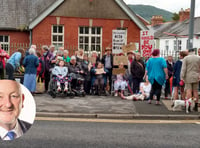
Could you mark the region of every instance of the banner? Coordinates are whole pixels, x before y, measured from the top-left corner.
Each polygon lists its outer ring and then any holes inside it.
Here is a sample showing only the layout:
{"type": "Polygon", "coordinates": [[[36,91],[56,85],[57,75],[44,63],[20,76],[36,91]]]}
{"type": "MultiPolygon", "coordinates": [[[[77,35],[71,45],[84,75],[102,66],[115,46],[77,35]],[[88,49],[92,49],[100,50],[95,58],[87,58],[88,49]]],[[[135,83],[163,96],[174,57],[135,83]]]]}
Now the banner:
{"type": "Polygon", "coordinates": [[[140,31],[140,46],[141,52],[143,57],[150,57],[153,49],[154,49],[154,35],[152,31],[146,30],[144,31],[140,31]]]}
{"type": "Polygon", "coordinates": [[[122,53],[122,46],[126,44],[126,30],[113,30],[112,33],[112,52],[113,54],[117,54],[122,53]]]}

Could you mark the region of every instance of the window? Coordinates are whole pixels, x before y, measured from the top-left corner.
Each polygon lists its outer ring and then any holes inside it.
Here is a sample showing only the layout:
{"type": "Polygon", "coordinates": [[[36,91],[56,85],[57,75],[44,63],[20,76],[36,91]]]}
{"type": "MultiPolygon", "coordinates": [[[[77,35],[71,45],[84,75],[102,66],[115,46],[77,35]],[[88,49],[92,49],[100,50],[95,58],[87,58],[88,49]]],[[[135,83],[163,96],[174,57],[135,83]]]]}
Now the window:
{"type": "Polygon", "coordinates": [[[8,54],[9,52],[9,36],[4,35],[0,35],[0,41],[2,50],[3,48],[8,54]]]}
{"type": "Polygon", "coordinates": [[[80,48],[84,49],[85,53],[89,53],[88,54],[92,51],[97,51],[99,53],[101,52],[102,44],[101,46],[102,42],[102,31],[101,27],[79,27],[79,46],[78,44],[79,48],[80,48]]]}
{"type": "Polygon", "coordinates": [[[169,49],[169,40],[166,40],[165,43],[165,50],[168,51],[169,49]]]}
{"type": "Polygon", "coordinates": [[[53,25],[52,28],[52,44],[56,46],[60,46],[58,47],[63,46],[64,46],[64,26],[60,25],[53,25]]]}
{"type": "Polygon", "coordinates": [[[181,50],[182,45],[182,41],[180,40],[178,40],[178,50],[181,50]]]}
{"type": "Polygon", "coordinates": [[[174,40],[174,49],[176,52],[177,48],[177,40],[174,40]]]}

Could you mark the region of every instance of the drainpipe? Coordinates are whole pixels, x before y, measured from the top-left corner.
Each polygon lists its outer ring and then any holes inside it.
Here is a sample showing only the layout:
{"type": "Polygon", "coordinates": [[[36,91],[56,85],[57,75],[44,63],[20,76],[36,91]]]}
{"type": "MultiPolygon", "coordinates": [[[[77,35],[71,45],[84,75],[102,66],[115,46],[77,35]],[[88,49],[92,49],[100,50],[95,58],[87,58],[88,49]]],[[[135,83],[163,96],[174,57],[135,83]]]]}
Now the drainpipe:
{"type": "Polygon", "coordinates": [[[30,40],[29,47],[32,45],[32,30],[30,30],[29,39],[30,40]]]}
{"type": "Polygon", "coordinates": [[[189,30],[189,49],[193,48],[193,41],[194,27],[194,18],[195,4],[195,0],[191,0],[191,10],[190,15],[189,30]]]}

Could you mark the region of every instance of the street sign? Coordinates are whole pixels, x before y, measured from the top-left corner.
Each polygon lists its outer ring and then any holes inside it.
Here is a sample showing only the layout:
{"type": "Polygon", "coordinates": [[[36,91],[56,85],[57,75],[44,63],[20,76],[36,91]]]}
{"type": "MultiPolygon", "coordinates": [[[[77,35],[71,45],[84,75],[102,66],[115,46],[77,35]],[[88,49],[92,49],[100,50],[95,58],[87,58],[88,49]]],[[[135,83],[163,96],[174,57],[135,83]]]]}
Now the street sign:
{"type": "Polygon", "coordinates": [[[122,53],[122,46],[126,44],[126,30],[113,30],[112,33],[112,52],[113,54],[117,54],[122,53]]]}
{"type": "Polygon", "coordinates": [[[154,34],[153,32],[148,30],[143,30],[145,31],[140,31],[140,46],[141,52],[143,57],[150,57],[153,49],[154,49],[154,34]]]}

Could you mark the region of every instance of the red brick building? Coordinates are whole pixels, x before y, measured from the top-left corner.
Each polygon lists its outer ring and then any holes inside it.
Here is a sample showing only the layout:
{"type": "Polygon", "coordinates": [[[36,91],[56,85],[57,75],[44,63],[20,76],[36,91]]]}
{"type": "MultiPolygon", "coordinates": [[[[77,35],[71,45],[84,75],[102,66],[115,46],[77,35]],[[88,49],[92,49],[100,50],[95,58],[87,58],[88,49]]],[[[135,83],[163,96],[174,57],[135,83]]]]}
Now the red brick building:
{"type": "MultiPolygon", "coordinates": [[[[95,50],[100,53],[104,52],[105,47],[112,45],[112,30],[126,30],[126,43],[134,42],[139,44],[140,40],[140,30],[145,30],[147,29],[143,22],[139,19],[137,15],[129,9],[127,5],[121,0],[50,0],[48,7],[42,9],[37,12],[37,16],[33,17],[29,17],[23,25],[19,23],[17,27],[10,28],[5,26],[5,29],[0,25],[0,41],[5,46],[6,41],[8,41],[8,45],[7,50],[11,53],[13,52],[9,46],[13,43],[23,43],[27,44],[48,45],[53,44],[57,46],[63,46],[71,51],[73,49],[83,48],[85,52],[89,52],[95,50]]],[[[43,7],[42,3],[40,7],[43,7]]],[[[22,17],[20,14],[18,17],[22,17]]]]}

